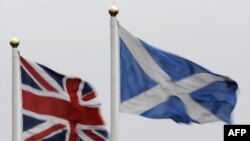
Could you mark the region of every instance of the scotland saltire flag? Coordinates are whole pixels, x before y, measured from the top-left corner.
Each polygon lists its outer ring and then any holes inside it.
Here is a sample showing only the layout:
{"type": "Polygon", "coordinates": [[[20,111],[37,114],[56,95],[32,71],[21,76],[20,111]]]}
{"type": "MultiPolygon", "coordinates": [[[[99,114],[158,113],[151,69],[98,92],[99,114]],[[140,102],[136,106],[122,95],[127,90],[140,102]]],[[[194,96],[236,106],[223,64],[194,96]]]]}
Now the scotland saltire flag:
{"type": "Polygon", "coordinates": [[[23,139],[26,141],[104,141],[108,140],[108,134],[105,128],[104,120],[101,118],[100,104],[97,99],[97,95],[88,82],[84,81],[79,78],[66,76],[58,73],[44,66],[31,61],[26,60],[20,56],[21,68],[21,73],[23,108],[23,139]]]}
{"type": "Polygon", "coordinates": [[[169,118],[178,123],[189,123],[193,122],[198,123],[204,123],[222,120],[227,123],[231,123],[231,115],[237,100],[236,91],[238,87],[236,82],[225,76],[223,76],[213,73],[189,60],[183,58],[160,50],[155,48],[134,36],[118,24],[118,30],[120,41],[120,57],[121,89],[121,98],[120,111],[127,113],[141,115],[141,116],[156,119],[162,119],[169,118]]]}

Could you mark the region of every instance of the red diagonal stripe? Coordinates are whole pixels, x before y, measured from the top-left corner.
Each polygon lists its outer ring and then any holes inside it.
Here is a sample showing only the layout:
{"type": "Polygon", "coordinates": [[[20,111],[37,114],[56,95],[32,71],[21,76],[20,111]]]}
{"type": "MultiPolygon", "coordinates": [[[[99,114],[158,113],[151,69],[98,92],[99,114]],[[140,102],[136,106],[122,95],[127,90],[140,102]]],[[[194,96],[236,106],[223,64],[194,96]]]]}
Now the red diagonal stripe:
{"type": "Polygon", "coordinates": [[[40,96],[36,95],[31,92],[24,90],[22,90],[23,102],[23,108],[30,111],[40,114],[44,115],[48,115],[58,117],[69,121],[70,122],[76,122],[81,124],[92,125],[103,125],[104,123],[100,115],[100,113],[99,108],[82,106],[80,105],[73,105],[72,103],[63,100],[50,97],[40,96]]]}
{"type": "Polygon", "coordinates": [[[92,99],[96,97],[96,95],[94,91],[93,91],[89,93],[85,96],[83,96],[82,100],[87,101],[92,99]]]}
{"type": "Polygon", "coordinates": [[[103,141],[105,140],[94,133],[90,130],[83,130],[84,133],[89,137],[95,141],[103,141]]]}
{"type": "Polygon", "coordinates": [[[36,141],[40,140],[54,132],[60,129],[62,129],[66,126],[61,124],[57,124],[41,132],[30,137],[25,140],[26,141],[36,141]]]}
{"type": "Polygon", "coordinates": [[[30,65],[28,61],[27,61],[22,57],[20,55],[20,59],[22,64],[29,72],[45,89],[49,91],[57,92],[57,90],[46,81],[34,68],[30,65]]]}

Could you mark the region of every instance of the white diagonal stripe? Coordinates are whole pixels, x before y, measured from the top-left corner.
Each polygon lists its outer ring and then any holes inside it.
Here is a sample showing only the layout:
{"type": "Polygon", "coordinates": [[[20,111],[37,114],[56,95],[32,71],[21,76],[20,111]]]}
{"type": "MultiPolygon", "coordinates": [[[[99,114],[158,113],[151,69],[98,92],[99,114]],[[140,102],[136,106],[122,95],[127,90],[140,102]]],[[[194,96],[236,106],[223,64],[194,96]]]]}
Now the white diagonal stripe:
{"type": "Polygon", "coordinates": [[[46,90],[43,85],[40,84],[35,78],[36,77],[32,77],[34,76],[27,70],[25,66],[21,64],[23,68],[29,75],[32,79],[42,90],[46,91],[46,90]]]}
{"type": "Polygon", "coordinates": [[[94,141],[94,140],[87,136],[81,129],[77,129],[77,134],[82,140],[87,141],[94,141]]]}
{"type": "Polygon", "coordinates": [[[26,139],[32,136],[45,130],[54,125],[55,123],[50,122],[46,122],[41,124],[37,126],[35,126],[35,127],[28,130],[23,133],[24,140],[25,139],[26,139]]]}
{"type": "MultiPolygon", "coordinates": [[[[63,130],[64,129],[66,129],[68,133],[70,131],[70,127],[69,123],[70,124],[67,120],[56,117],[55,116],[45,115],[38,114],[34,112],[24,109],[22,111],[24,115],[25,115],[36,118],[36,119],[48,121],[28,130],[23,133],[23,138],[25,139],[31,137],[32,135],[40,133],[42,131],[43,131],[56,124],[61,124],[65,125],[65,128],[61,129],[60,130],[55,132],[56,133],[57,133],[63,130]]],[[[70,140],[69,139],[69,134],[66,134],[66,141],[70,140]]],[[[55,133],[54,132],[47,137],[46,138],[50,137],[50,136],[55,133]]]]}
{"type": "Polygon", "coordinates": [[[82,124],[78,123],[76,127],[77,129],[84,130],[106,130],[107,127],[104,125],[92,125],[82,124]]]}
{"type": "MultiPolygon", "coordinates": [[[[83,106],[94,107],[99,107],[100,102],[97,97],[96,95],[96,97],[91,99],[87,101],[85,101],[81,99],[82,97],[82,91],[84,87],[85,83],[85,82],[82,81],[80,84],[79,88],[77,92],[78,98],[78,103],[83,106]]],[[[84,94],[87,95],[89,94],[84,94]]]]}
{"type": "Polygon", "coordinates": [[[33,88],[28,85],[22,84],[21,87],[22,89],[27,91],[31,92],[36,95],[46,97],[51,97],[56,98],[67,101],[70,101],[70,99],[68,95],[66,96],[67,95],[62,95],[56,92],[42,91],[33,88]]]}
{"type": "Polygon", "coordinates": [[[28,61],[31,66],[43,77],[46,81],[47,82],[60,93],[66,95],[64,91],[61,87],[55,80],[51,78],[51,76],[47,74],[47,72],[42,69],[39,65],[31,61],[28,61]]]}
{"type": "Polygon", "coordinates": [[[171,91],[165,91],[167,90],[160,85],[158,85],[154,87],[146,91],[145,91],[137,96],[121,103],[120,107],[120,111],[122,112],[134,114],[140,114],[146,111],[163,102],[166,101],[169,96],[173,95],[171,91]]]}
{"type": "Polygon", "coordinates": [[[108,139],[104,136],[95,130],[92,130],[92,132],[101,138],[106,141],[108,141],[108,139]]]}
{"type": "Polygon", "coordinates": [[[161,86],[165,88],[169,91],[175,92],[177,97],[178,96],[184,94],[188,94],[202,88],[216,81],[222,81],[226,80],[222,77],[220,77],[207,73],[197,73],[195,74],[190,76],[185,78],[185,79],[180,80],[175,82],[169,81],[165,81],[164,83],[160,83],[161,86]]]}
{"type": "MultiPolygon", "coordinates": [[[[35,127],[28,130],[23,133],[24,140],[25,139],[30,138],[32,136],[39,133],[44,131],[48,129],[57,124],[59,124],[60,123],[56,123],[56,124],[48,121],[48,122],[43,123],[38,125],[35,127]]],[[[60,129],[60,130],[55,131],[51,133],[44,138],[42,139],[48,138],[62,131],[64,129],[60,129]]]]}
{"type": "Polygon", "coordinates": [[[208,73],[197,73],[195,74],[194,74],[179,81],[172,83],[172,84],[183,88],[184,92],[179,91],[178,93],[190,93],[196,90],[204,87],[216,81],[225,81],[225,78],[221,77],[208,73]]]}
{"type": "Polygon", "coordinates": [[[154,60],[143,46],[139,40],[119,25],[118,27],[119,29],[119,34],[122,39],[125,43],[130,52],[136,60],[140,66],[145,72],[149,76],[155,81],[160,83],[165,81],[167,80],[171,80],[171,79],[159,66],[154,60]]]}
{"type": "Polygon", "coordinates": [[[178,97],[182,100],[182,101],[184,104],[188,114],[191,118],[199,123],[206,123],[214,121],[218,121],[219,119],[207,109],[202,106],[196,102],[188,95],[182,95],[178,97]]]}
{"type": "Polygon", "coordinates": [[[84,130],[92,130],[92,132],[93,132],[102,138],[106,141],[108,141],[108,139],[107,139],[98,133],[94,131],[97,130],[106,130],[106,126],[104,125],[91,125],[77,124],[76,129],[77,129],[77,133],[80,138],[87,141],[94,141],[86,135],[83,131],[84,130]]]}
{"type": "MultiPolygon", "coordinates": [[[[23,134],[24,139],[26,139],[34,135],[44,131],[48,129],[57,124],[61,124],[59,123],[54,123],[50,121],[46,121],[48,122],[45,122],[36,126],[35,127],[25,131],[23,134]]],[[[46,138],[48,138],[62,131],[64,129],[60,129],[60,130],[55,131],[49,134],[46,138]]]]}

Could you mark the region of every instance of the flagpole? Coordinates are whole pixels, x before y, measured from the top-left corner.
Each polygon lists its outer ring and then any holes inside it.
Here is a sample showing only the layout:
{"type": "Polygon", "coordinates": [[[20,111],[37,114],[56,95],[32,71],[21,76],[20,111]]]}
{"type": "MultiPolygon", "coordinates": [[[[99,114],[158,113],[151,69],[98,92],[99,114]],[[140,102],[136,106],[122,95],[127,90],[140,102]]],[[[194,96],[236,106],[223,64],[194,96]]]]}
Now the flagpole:
{"type": "Polygon", "coordinates": [[[118,141],[118,121],[119,103],[120,90],[119,79],[120,75],[119,74],[120,70],[119,69],[119,56],[118,41],[117,26],[117,22],[116,15],[117,15],[119,11],[117,7],[114,5],[112,5],[109,10],[109,13],[111,17],[110,20],[110,27],[111,33],[110,37],[111,49],[111,141],[118,141]]]}
{"type": "Polygon", "coordinates": [[[21,104],[20,87],[20,73],[19,56],[18,49],[17,49],[20,43],[20,41],[15,37],[13,37],[10,42],[10,44],[12,47],[12,141],[21,141],[22,130],[21,111],[21,104]]]}

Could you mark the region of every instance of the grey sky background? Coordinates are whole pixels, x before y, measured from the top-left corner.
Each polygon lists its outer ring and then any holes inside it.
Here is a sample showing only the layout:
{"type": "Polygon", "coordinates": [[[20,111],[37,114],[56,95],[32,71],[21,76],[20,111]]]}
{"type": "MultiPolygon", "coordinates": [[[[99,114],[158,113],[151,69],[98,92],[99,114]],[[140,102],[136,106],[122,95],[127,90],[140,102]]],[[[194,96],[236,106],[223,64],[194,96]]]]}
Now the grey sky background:
{"type": "MultiPolygon", "coordinates": [[[[102,113],[107,125],[109,131],[110,129],[110,33],[109,23],[110,17],[107,11],[109,7],[115,0],[0,0],[0,134],[1,140],[7,141],[11,141],[11,48],[9,45],[9,41],[13,36],[17,36],[21,41],[19,48],[22,55],[26,58],[43,64],[61,73],[80,77],[93,85],[99,95],[99,98],[102,103],[102,113]]],[[[218,74],[226,75],[238,82],[239,88],[237,105],[233,113],[233,118],[234,124],[250,124],[250,60],[250,0],[147,0],[116,0],[120,12],[117,17],[121,25],[138,37],[149,43],[163,50],[179,55],[195,62],[218,74]]],[[[176,123],[171,120],[154,120],[132,115],[125,114],[121,113],[119,119],[119,141],[181,141],[185,140],[200,141],[223,141],[223,122],[218,122],[199,125],[195,124],[185,125],[176,123]]]]}

